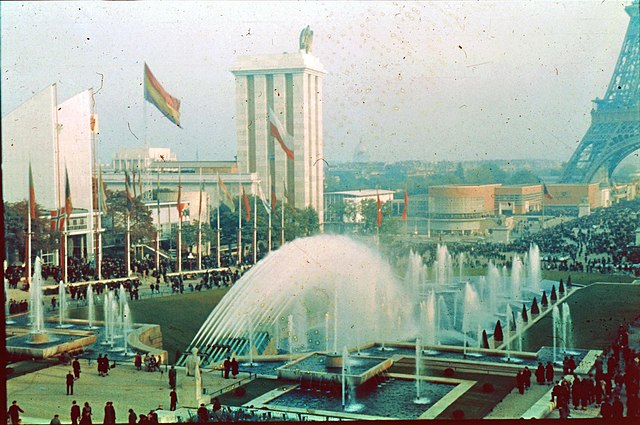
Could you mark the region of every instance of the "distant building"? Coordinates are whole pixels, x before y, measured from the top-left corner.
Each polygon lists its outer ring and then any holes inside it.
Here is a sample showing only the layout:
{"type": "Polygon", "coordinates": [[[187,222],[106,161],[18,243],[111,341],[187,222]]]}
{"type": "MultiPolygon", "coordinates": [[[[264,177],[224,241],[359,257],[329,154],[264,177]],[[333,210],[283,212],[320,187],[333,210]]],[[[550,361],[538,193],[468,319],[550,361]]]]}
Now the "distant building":
{"type": "Polygon", "coordinates": [[[238,57],[231,70],[236,80],[236,123],[238,150],[238,171],[245,174],[256,173],[262,182],[264,192],[269,194],[273,187],[278,199],[282,199],[286,188],[289,195],[289,202],[298,208],[313,207],[318,213],[320,223],[323,222],[324,161],[323,153],[323,78],[326,72],[319,59],[304,50],[293,53],[247,56],[238,57]],[[271,136],[268,113],[271,109],[290,137],[285,140],[294,154],[294,160],[289,160],[277,141],[271,136]]]}
{"type": "Polygon", "coordinates": [[[336,210],[342,210],[342,208],[333,208],[337,205],[346,205],[351,204],[355,206],[355,216],[352,218],[346,216],[338,217],[326,217],[327,221],[341,221],[345,223],[358,223],[362,222],[364,218],[361,212],[361,205],[364,200],[372,200],[377,201],[378,195],[382,204],[393,201],[395,191],[386,190],[364,189],[361,190],[331,192],[324,194],[325,202],[325,211],[329,212],[336,210]]]}
{"type": "Polygon", "coordinates": [[[495,188],[495,198],[497,215],[519,215],[526,214],[533,212],[541,211],[543,203],[543,187],[540,183],[535,185],[524,185],[502,186],[495,188]]]}
{"type": "Polygon", "coordinates": [[[556,209],[560,210],[577,211],[580,216],[589,214],[592,209],[610,206],[609,193],[608,188],[603,192],[600,188],[598,183],[576,184],[565,184],[555,183],[553,184],[547,184],[547,189],[548,193],[544,198],[544,203],[545,209],[552,211],[556,209]]]}
{"type": "Polygon", "coordinates": [[[433,186],[429,187],[429,198],[428,202],[429,208],[430,232],[441,233],[455,233],[466,235],[484,233],[487,227],[486,218],[494,216],[496,211],[495,202],[495,190],[500,184],[488,184],[486,185],[455,185],[433,186]]]}
{"type": "Polygon", "coordinates": [[[176,155],[167,148],[122,148],[117,150],[112,161],[112,167],[114,171],[133,170],[140,170],[150,166],[155,162],[173,162],[177,161],[176,155]]]}

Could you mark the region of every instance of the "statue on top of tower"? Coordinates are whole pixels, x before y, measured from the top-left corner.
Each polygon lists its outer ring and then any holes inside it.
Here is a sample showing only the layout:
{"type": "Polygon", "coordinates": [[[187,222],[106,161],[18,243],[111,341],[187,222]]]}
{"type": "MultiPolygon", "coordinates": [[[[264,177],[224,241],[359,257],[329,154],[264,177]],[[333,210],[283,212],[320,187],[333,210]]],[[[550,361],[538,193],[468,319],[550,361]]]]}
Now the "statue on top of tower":
{"type": "Polygon", "coordinates": [[[313,37],[313,32],[308,25],[301,31],[299,41],[299,46],[300,50],[304,50],[306,53],[310,53],[312,45],[313,37]]]}

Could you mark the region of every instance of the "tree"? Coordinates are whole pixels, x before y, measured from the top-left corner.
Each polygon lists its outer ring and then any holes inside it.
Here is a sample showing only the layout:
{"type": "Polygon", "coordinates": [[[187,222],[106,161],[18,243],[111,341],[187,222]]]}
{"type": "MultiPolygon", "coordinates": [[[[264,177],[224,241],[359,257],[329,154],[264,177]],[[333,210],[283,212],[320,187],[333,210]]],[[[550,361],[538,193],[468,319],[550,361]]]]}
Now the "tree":
{"type": "MultiPolygon", "coordinates": [[[[151,215],[150,211],[142,202],[139,198],[133,198],[132,207],[130,218],[131,242],[140,241],[148,242],[155,239],[156,231],[151,215]]],[[[107,214],[112,220],[112,228],[115,233],[126,234],[126,228],[127,216],[129,212],[127,208],[127,197],[125,191],[107,191],[107,214]]]]}
{"type": "MultiPolygon", "coordinates": [[[[17,261],[24,262],[25,258],[26,239],[28,230],[27,227],[28,203],[26,200],[13,203],[9,203],[3,202],[5,213],[4,222],[5,228],[5,251],[7,254],[7,260],[9,264],[13,263],[17,261]]],[[[40,251],[48,252],[58,248],[56,241],[60,239],[60,232],[50,230],[50,221],[43,212],[42,208],[36,204],[36,212],[37,218],[32,220],[32,253],[37,253],[40,251]]]]}
{"type": "MultiPolygon", "coordinates": [[[[377,233],[377,223],[378,217],[377,204],[377,200],[367,199],[360,202],[360,213],[363,218],[359,229],[360,233],[365,235],[377,233]]],[[[390,202],[383,203],[381,208],[383,220],[379,230],[379,234],[389,234],[396,233],[398,224],[396,219],[392,219],[392,207],[390,202]]]]}

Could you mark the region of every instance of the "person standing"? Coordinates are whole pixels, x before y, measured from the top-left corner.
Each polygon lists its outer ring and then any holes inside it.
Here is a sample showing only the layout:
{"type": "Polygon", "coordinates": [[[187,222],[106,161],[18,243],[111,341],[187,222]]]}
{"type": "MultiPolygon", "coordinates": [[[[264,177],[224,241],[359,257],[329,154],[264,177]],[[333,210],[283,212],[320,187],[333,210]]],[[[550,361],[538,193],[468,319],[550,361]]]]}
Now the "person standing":
{"type": "Polygon", "coordinates": [[[549,384],[553,385],[554,379],[554,369],[551,363],[552,362],[547,362],[545,369],[545,376],[546,380],[549,384]]]}
{"type": "Polygon", "coordinates": [[[18,405],[16,400],[14,400],[8,410],[8,414],[12,425],[18,425],[18,424],[20,420],[19,415],[20,417],[20,413],[24,413],[24,409],[23,411],[18,405]]]}
{"type": "Polygon", "coordinates": [[[544,385],[545,381],[545,370],[543,364],[540,362],[538,362],[538,365],[536,370],[535,373],[537,383],[541,385],[544,385]]]}
{"type": "Polygon", "coordinates": [[[136,424],[137,416],[133,409],[130,408],[128,411],[129,415],[128,416],[128,423],[129,425],[133,425],[136,424]]]}
{"type": "Polygon", "coordinates": [[[106,424],[115,424],[116,422],[116,414],[115,409],[112,402],[111,401],[107,401],[105,406],[104,409],[104,416],[103,423],[106,424]]]}
{"type": "Polygon", "coordinates": [[[239,365],[234,356],[231,361],[231,366],[232,374],[234,379],[236,378],[239,372],[239,365]]]}
{"type": "Polygon", "coordinates": [[[520,394],[523,394],[524,392],[524,380],[523,375],[521,371],[518,371],[516,377],[516,385],[520,394]]]}
{"type": "Polygon", "coordinates": [[[229,378],[229,373],[231,368],[231,364],[230,359],[231,358],[227,357],[224,362],[224,378],[227,379],[229,378]]]}
{"type": "Polygon", "coordinates": [[[174,389],[176,388],[177,380],[177,372],[174,366],[173,364],[168,372],[169,382],[170,388],[174,389]]]}
{"type": "Polygon", "coordinates": [[[530,370],[526,365],[523,371],[523,376],[525,389],[526,389],[530,388],[531,382],[531,375],[532,375],[530,370]]]}
{"type": "Polygon", "coordinates": [[[178,398],[177,395],[175,388],[172,388],[171,392],[170,393],[170,411],[175,411],[177,407],[178,398]]]}
{"type": "Polygon", "coordinates": [[[58,414],[55,414],[53,418],[51,419],[50,424],[58,425],[62,423],[61,422],[58,414]]]}
{"type": "Polygon", "coordinates": [[[142,364],[142,357],[140,353],[138,353],[135,355],[134,364],[137,370],[141,370],[142,364]]]}
{"type": "Polygon", "coordinates": [[[70,412],[71,421],[72,425],[78,425],[78,420],[80,419],[81,413],[80,406],[78,405],[77,404],[76,400],[73,400],[70,412]]]}
{"type": "Polygon", "coordinates": [[[72,366],[74,374],[75,379],[77,380],[80,378],[81,368],[79,360],[76,357],[73,361],[72,366]]]}
{"type": "Polygon", "coordinates": [[[84,406],[82,409],[82,416],[80,420],[80,425],[91,425],[92,423],[92,417],[91,419],[92,414],[92,410],[88,402],[84,402],[84,406]]]}
{"type": "Polygon", "coordinates": [[[198,422],[203,423],[207,423],[209,419],[208,411],[204,404],[205,403],[201,403],[199,408],[197,410],[198,422]]]}
{"type": "Polygon", "coordinates": [[[73,395],[73,391],[74,381],[75,379],[70,370],[66,376],[66,395],[73,395]]]}

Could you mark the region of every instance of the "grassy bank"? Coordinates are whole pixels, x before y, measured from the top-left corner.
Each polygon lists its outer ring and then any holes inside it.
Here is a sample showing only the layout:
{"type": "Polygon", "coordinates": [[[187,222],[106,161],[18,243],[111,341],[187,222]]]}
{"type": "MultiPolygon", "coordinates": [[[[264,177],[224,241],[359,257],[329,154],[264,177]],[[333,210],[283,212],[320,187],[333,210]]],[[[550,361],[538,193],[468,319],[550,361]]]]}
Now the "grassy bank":
{"type": "MultiPolygon", "coordinates": [[[[604,349],[614,340],[619,325],[633,321],[640,315],[640,285],[616,284],[594,284],[574,292],[566,301],[570,308],[573,325],[571,332],[573,336],[575,348],[587,348],[604,349]]],[[[536,351],[542,346],[553,346],[552,316],[550,313],[526,331],[523,342],[523,350],[528,351],[536,351]]]]}

